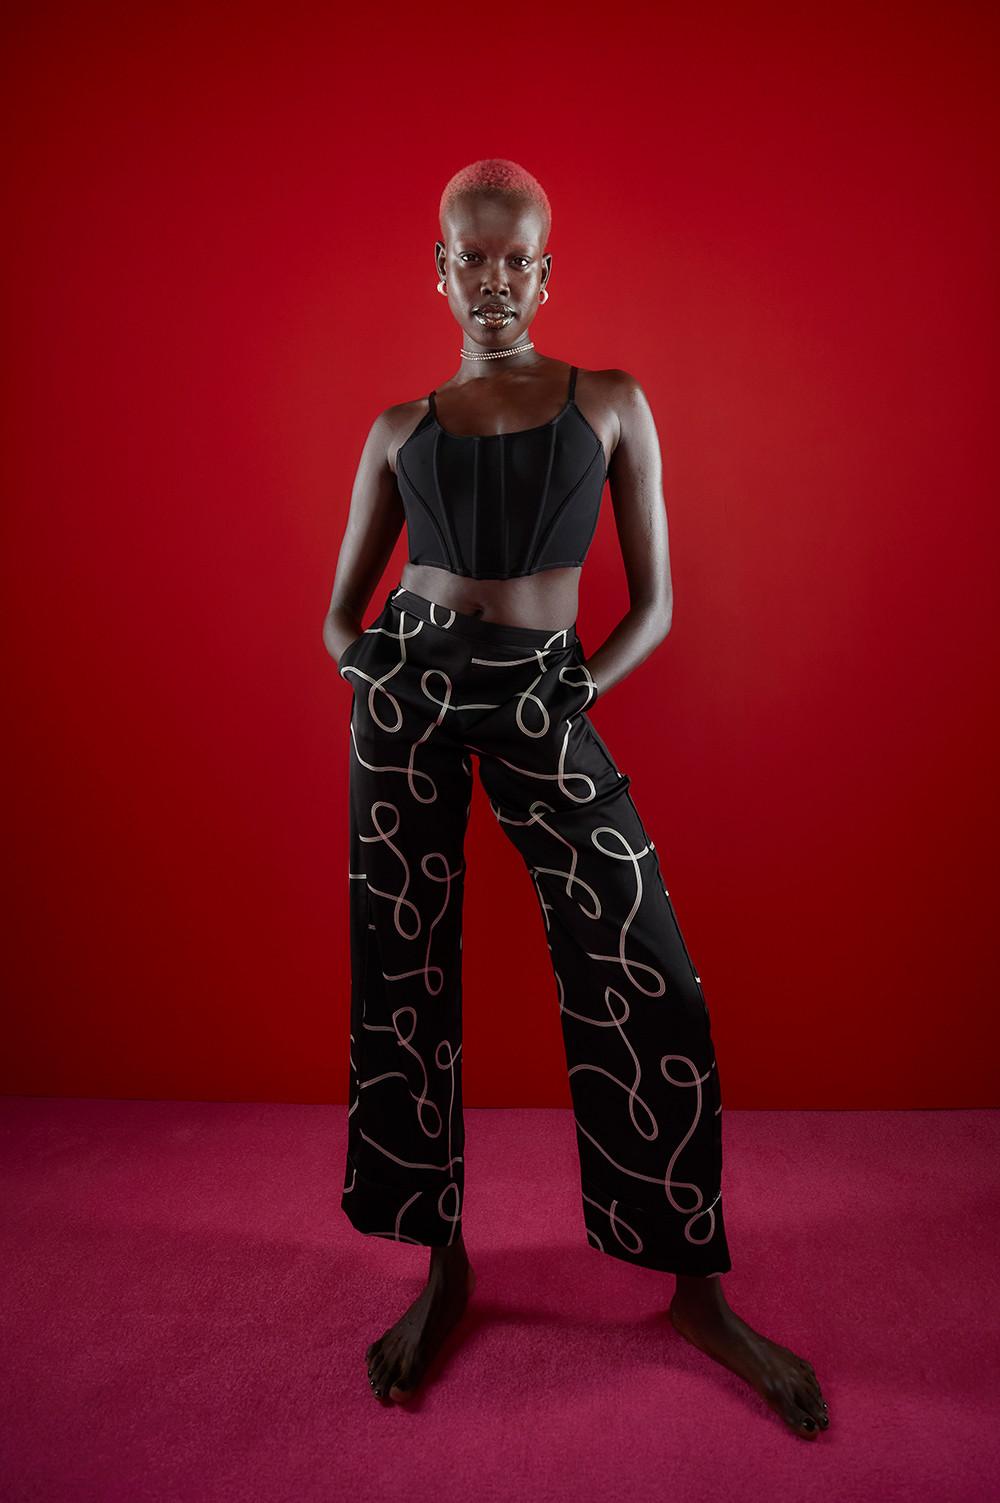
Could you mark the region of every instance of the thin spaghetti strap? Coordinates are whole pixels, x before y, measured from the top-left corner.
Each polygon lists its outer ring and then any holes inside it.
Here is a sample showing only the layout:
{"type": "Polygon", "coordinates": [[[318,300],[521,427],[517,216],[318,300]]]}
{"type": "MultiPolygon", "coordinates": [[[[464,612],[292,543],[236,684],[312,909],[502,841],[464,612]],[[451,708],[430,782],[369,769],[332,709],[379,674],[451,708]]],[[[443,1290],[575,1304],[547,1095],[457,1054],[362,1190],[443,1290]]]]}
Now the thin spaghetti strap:
{"type": "Polygon", "coordinates": [[[570,402],[574,401],[574,394],[578,369],[575,365],[571,367],[570,381],[567,401],[570,402]]]}
{"type": "Polygon", "coordinates": [[[435,400],[435,396],[436,388],[428,394],[429,410],[430,414],[436,422],[437,418],[435,400]]]}

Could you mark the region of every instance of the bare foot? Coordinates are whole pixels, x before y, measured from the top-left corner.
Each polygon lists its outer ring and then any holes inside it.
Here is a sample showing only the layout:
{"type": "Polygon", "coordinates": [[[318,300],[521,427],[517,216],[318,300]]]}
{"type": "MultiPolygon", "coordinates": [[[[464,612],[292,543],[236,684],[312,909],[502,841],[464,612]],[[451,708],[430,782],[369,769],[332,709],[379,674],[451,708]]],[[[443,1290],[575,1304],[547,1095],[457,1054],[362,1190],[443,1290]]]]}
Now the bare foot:
{"type": "Polygon", "coordinates": [[[475,1286],[476,1278],[463,1245],[446,1249],[433,1248],[427,1285],[403,1316],[366,1350],[369,1381],[376,1398],[406,1402],[421,1382],[428,1367],[447,1335],[462,1317],[475,1286]]]}
{"type": "Polygon", "coordinates": [[[800,1437],[814,1439],[829,1426],[828,1410],[812,1365],[783,1346],[756,1332],[731,1310],[722,1291],[720,1278],[677,1277],[677,1288],[667,1312],[673,1326],[686,1340],[747,1381],[800,1437]]]}

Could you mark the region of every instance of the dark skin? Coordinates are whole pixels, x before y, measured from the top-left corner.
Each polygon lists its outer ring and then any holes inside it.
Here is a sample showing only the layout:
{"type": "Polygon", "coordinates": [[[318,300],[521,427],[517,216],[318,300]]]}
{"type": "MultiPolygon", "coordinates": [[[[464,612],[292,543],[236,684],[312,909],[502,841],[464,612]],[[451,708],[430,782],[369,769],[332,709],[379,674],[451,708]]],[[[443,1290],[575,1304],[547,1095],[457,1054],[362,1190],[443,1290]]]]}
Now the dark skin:
{"type": "MultiPolygon", "coordinates": [[[[600,696],[630,673],[663,641],[671,626],[672,592],[660,446],[650,406],[637,380],[620,369],[579,372],[576,402],[605,447],[612,504],[627,582],[629,609],[586,663],[600,696]]],[[[475,193],[458,200],[443,224],[446,240],[435,243],[435,278],[445,278],[449,305],[469,351],[505,349],[525,343],[552,267],[552,254],[543,253],[549,227],[534,205],[495,194],[475,193]],[[516,317],[494,327],[486,326],[472,309],[489,298],[509,304],[516,317]]],[[[361,630],[363,617],[406,522],[396,480],[395,455],[427,410],[426,396],[385,409],[373,422],[361,456],[323,634],[327,649],[336,661],[361,630]]],[[[747,1381],[798,1436],[815,1439],[830,1421],[811,1363],[752,1329],[728,1306],[720,1276],[678,1275],[667,1313],[673,1329],[693,1345],[747,1381]]],[[[438,420],[447,431],[458,435],[506,433],[543,424],[563,408],[570,365],[532,349],[497,360],[467,361],[437,391],[438,420]]],[[[383,1402],[405,1402],[417,1391],[447,1336],[460,1321],[476,1282],[461,1233],[451,1246],[431,1248],[428,1284],[403,1316],[366,1350],[369,1385],[383,1402]]],[[[449,608],[498,622],[558,630],[577,622],[580,568],[561,568],[514,580],[472,580],[435,567],[405,564],[401,584],[449,608]]]]}

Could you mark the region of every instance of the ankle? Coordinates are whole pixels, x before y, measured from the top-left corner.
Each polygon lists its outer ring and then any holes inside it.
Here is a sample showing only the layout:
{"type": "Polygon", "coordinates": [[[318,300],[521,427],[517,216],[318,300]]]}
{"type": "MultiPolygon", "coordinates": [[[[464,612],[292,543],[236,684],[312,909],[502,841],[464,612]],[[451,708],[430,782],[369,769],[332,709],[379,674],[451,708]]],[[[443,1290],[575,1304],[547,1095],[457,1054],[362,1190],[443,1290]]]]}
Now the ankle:
{"type": "Polygon", "coordinates": [[[722,1284],[722,1277],[718,1275],[699,1276],[677,1274],[674,1301],[691,1309],[723,1310],[728,1308],[722,1284]]]}
{"type": "Polygon", "coordinates": [[[456,1242],[447,1246],[430,1247],[429,1279],[452,1278],[467,1271],[469,1264],[468,1253],[460,1236],[456,1242]]]}

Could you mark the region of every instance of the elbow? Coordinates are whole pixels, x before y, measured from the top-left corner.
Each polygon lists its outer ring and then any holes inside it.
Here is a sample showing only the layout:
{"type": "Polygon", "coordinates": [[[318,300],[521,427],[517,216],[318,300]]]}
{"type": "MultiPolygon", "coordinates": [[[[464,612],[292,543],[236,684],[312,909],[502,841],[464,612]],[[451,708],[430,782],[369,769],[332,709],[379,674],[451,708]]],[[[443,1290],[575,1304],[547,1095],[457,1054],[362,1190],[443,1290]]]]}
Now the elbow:
{"type": "Polygon", "coordinates": [[[634,613],[636,618],[641,624],[644,636],[650,641],[650,650],[660,644],[670,632],[672,621],[672,602],[659,600],[645,602],[642,606],[635,607],[634,613]]]}

